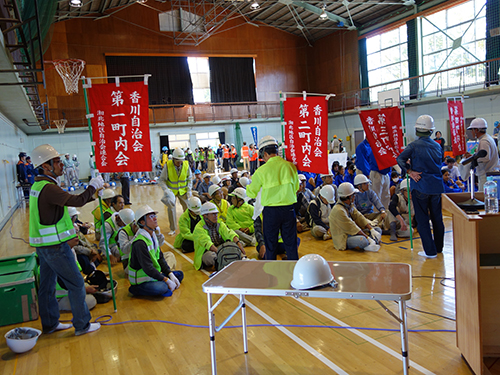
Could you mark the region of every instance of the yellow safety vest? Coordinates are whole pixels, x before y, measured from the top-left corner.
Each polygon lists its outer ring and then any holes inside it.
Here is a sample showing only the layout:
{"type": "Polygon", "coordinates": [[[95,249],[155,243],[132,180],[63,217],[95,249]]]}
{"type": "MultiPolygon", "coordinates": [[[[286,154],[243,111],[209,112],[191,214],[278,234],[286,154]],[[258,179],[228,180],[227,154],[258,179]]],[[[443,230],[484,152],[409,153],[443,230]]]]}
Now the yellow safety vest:
{"type": "Polygon", "coordinates": [[[167,168],[168,176],[166,182],[166,184],[171,191],[176,195],[183,195],[187,193],[188,180],[187,180],[189,165],[188,161],[184,161],[180,175],[179,177],[175,168],[174,162],[170,159],[167,163],[167,168]]]}

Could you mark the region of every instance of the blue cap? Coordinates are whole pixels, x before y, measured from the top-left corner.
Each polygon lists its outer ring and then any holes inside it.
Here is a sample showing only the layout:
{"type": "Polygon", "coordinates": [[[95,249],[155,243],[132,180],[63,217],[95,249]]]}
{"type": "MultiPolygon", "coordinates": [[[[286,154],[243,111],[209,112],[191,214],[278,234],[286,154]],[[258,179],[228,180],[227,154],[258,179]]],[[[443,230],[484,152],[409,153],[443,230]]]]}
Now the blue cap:
{"type": "Polygon", "coordinates": [[[167,146],[163,146],[162,149],[162,151],[167,151],[168,149],[168,147],[167,146]]]}
{"type": "Polygon", "coordinates": [[[195,176],[197,174],[201,174],[201,171],[198,169],[197,168],[194,172],[195,176]]]}
{"type": "Polygon", "coordinates": [[[500,122],[499,121],[495,121],[494,126],[498,126],[500,122]]]}

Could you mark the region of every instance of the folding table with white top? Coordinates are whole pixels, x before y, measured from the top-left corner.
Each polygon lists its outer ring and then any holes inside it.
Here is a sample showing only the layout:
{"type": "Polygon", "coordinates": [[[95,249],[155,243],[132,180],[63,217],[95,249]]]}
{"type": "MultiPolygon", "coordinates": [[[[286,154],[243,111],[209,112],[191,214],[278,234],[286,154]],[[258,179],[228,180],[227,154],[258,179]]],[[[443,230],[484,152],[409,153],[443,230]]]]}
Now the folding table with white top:
{"type": "Polygon", "coordinates": [[[336,287],[329,286],[307,290],[301,290],[293,289],[290,284],[293,278],[293,271],[297,261],[235,261],[216,274],[202,285],[203,291],[207,293],[212,371],[213,375],[217,373],[215,338],[215,333],[224,327],[229,320],[241,309],[242,315],[244,353],[248,353],[247,327],[246,318],[245,295],[291,297],[308,297],[342,299],[356,299],[375,300],[400,323],[400,328],[404,374],[408,374],[409,364],[406,307],[406,301],[410,299],[412,290],[411,275],[411,265],[402,263],[364,262],[328,262],[337,283],[336,287]],[[238,306],[224,321],[219,327],[215,325],[215,309],[227,295],[238,295],[240,300],[238,306]],[[388,310],[380,301],[394,301],[398,303],[399,309],[399,317],[388,310]],[[212,302],[212,294],[220,294],[224,295],[214,305],[212,302]]]}

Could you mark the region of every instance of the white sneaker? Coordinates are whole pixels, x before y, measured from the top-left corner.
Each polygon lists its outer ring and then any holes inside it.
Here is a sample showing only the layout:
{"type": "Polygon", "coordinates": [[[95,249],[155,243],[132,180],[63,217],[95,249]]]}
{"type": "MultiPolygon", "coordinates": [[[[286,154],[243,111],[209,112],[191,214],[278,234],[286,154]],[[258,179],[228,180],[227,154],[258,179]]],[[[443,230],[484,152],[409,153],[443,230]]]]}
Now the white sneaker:
{"type": "Polygon", "coordinates": [[[77,336],[84,335],[84,334],[94,332],[100,329],[101,326],[100,323],[90,323],[89,329],[87,331],[81,332],[75,332],[76,337],[77,336]]]}
{"type": "Polygon", "coordinates": [[[176,234],[175,230],[173,231],[169,231],[167,234],[170,236],[174,236],[176,234]]]}
{"type": "Polygon", "coordinates": [[[426,258],[433,259],[431,258],[435,258],[438,256],[436,255],[432,255],[430,256],[425,253],[425,251],[422,251],[418,252],[418,255],[422,256],[426,258]]]}
{"type": "Polygon", "coordinates": [[[52,333],[57,331],[66,330],[70,328],[74,326],[70,323],[67,324],[63,323],[59,323],[55,328],[49,331],[45,332],[43,332],[47,334],[52,333]]]}
{"type": "Polygon", "coordinates": [[[370,244],[364,248],[364,251],[371,252],[378,252],[381,246],[376,244],[370,244]]]}

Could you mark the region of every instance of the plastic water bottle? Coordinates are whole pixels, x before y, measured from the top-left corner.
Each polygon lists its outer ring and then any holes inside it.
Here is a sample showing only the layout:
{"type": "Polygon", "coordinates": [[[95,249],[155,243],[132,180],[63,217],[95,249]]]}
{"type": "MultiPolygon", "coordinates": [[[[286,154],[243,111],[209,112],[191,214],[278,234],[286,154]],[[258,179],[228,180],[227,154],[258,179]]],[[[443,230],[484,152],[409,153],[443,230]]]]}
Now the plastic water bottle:
{"type": "Polygon", "coordinates": [[[484,185],[485,206],[485,210],[486,214],[496,214],[499,212],[499,208],[497,190],[497,185],[492,176],[487,177],[487,181],[484,185]]]}

